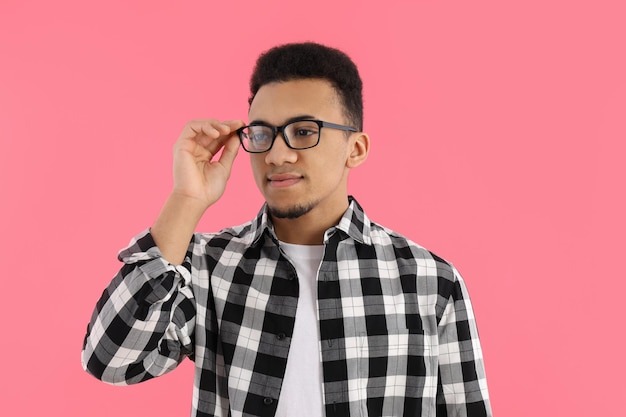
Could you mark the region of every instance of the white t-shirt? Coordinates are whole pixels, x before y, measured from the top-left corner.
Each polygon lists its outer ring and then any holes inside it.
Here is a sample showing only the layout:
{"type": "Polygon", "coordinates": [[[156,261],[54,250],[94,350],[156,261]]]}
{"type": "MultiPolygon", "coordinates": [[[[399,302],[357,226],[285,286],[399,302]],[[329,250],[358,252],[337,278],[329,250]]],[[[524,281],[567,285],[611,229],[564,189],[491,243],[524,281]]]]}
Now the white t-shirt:
{"type": "Polygon", "coordinates": [[[321,361],[319,347],[319,330],[317,316],[317,274],[323,255],[324,245],[298,245],[281,242],[280,246],[294,265],[298,276],[299,288],[299,296],[295,319],[295,326],[288,357],[286,371],[277,408],[276,417],[291,417],[301,415],[309,417],[321,417],[325,415],[322,397],[322,382],[321,361]]]}

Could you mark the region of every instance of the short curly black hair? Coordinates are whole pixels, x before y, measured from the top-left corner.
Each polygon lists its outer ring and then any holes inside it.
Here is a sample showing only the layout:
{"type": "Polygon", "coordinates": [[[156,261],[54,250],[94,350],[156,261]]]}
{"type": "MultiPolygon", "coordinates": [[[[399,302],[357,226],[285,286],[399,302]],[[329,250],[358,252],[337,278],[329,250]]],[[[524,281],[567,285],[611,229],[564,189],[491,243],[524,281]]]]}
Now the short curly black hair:
{"type": "Polygon", "coordinates": [[[340,50],[316,43],[310,42],[303,43],[293,43],[276,46],[262,53],[258,58],[250,80],[250,90],[249,105],[251,103],[258,91],[263,85],[273,82],[283,82],[293,80],[315,78],[327,80],[332,84],[341,99],[346,118],[359,130],[363,130],[363,113],[362,82],[356,66],[349,56],[340,50]]]}

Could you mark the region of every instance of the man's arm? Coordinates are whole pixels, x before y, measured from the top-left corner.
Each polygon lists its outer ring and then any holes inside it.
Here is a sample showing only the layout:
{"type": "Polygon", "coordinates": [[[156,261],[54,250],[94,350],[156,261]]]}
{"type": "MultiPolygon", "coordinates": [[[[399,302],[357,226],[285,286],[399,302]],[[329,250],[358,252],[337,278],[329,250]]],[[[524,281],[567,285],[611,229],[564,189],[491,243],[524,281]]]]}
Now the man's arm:
{"type": "Polygon", "coordinates": [[[128,248],[120,252],[119,257],[125,264],[104,291],[95,308],[84,341],[82,355],[82,365],[85,370],[102,381],[119,385],[133,384],[164,374],[175,368],[185,357],[193,352],[192,336],[195,325],[195,304],[191,287],[187,284],[190,279],[189,266],[173,266],[163,259],[150,234],[146,232],[136,238],[128,248]]]}
{"type": "Polygon", "coordinates": [[[463,280],[457,270],[452,267],[454,280],[440,279],[440,295],[445,294],[448,298],[438,325],[439,347],[439,374],[437,392],[437,416],[449,416],[464,415],[474,417],[492,416],[488,392],[483,359],[475,318],[467,289],[463,280]]]}
{"type": "Polygon", "coordinates": [[[236,129],[244,125],[242,121],[221,122],[214,120],[191,121],[185,126],[174,147],[174,187],[150,232],[138,237],[119,257],[125,264],[104,292],[97,304],[88,327],[83,348],[82,361],[84,369],[103,381],[118,384],[136,383],[170,371],[193,349],[192,337],[195,324],[195,302],[191,287],[191,264],[202,255],[202,243],[193,238],[196,225],[206,209],[219,199],[223,193],[238,149],[236,129]],[[213,160],[219,151],[223,151],[220,158],[213,160]]]}

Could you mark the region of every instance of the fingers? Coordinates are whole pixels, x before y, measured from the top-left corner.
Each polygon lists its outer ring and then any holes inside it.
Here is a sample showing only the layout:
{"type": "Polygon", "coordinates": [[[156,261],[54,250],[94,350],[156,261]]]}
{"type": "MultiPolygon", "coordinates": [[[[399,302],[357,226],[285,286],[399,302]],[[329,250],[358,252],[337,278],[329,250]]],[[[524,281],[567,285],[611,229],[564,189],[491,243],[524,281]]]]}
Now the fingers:
{"type": "Polygon", "coordinates": [[[222,123],[227,126],[232,134],[227,138],[223,148],[222,153],[220,157],[219,162],[230,172],[231,169],[238,152],[239,148],[239,141],[237,135],[236,136],[235,131],[246,124],[241,120],[230,120],[222,122],[222,123]]]}
{"type": "Polygon", "coordinates": [[[222,123],[230,127],[233,131],[245,126],[245,123],[241,120],[226,120],[228,121],[223,121],[222,123]]]}
{"type": "Polygon", "coordinates": [[[211,155],[215,155],[224,145],[225,142],[232,136],[236,136],[236,130],[246,124],[241,120],[233,120],[221,121],[214,119],[202,119],[188,122],[185,126],[179,138],[179,142],[186,142],[191,141],[207,150],[211,155]]]}
{"type": "Polygon", "coordinates": [[[224,135],[228,135],[230,132],[230,126],[213,119],[208,119],[206,120],[196,120],[188,122],[185,126],[181,135],[181,139],[194,139],[200,142],[204,140],[206,144],[224,135]]]}
{"type": "Polygon", "coordinates": [[[222,153],[218,161],[230,172],[231,169],[238,152],[239,148],[239,143],[236,137],[231,136],[226,142],[222,151],[222,153]]]}

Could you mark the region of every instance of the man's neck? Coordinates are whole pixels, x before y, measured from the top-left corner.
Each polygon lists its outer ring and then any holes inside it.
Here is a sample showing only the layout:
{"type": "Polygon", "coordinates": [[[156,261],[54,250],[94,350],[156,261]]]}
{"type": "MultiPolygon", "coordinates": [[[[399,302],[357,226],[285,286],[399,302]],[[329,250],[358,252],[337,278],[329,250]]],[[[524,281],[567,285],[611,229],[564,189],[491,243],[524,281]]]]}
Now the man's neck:
{"type": "Polygon", "coordinates": [[[295,219],[279,218],[272,216],[271,220],[273,224],[275,233],[279,240],[288,243],[306,245],[320,245],[324,243],[324,233],[330,228],[338,224],[348,207],[347,198],[345,207],[331,212],[325,210],[321,207],[316,207],[309,212],[295,219]]]}

